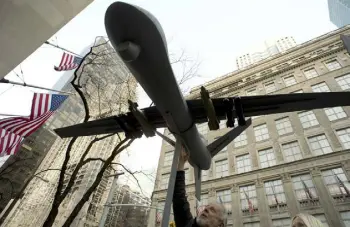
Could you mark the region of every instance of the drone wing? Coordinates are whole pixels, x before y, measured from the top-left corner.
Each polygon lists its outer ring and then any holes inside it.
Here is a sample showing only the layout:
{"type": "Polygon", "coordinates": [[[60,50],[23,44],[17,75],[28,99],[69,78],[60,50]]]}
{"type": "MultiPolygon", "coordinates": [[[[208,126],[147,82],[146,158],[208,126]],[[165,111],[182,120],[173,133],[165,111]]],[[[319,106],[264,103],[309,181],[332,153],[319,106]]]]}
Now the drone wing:
{"type": "MultiPolygon", "coordinates": [[[[288,94],[253,96],[246,96],[240,97],[241,106],[245,117],[249,117],[287,112],[299,111],[342,106],[350,106],[350,92],[324,92],[322,93],[308,93],[288,94]]],[[[88,136],[102,134],[124,132],[127,134],[133,134],[134,137],[141,137],[147,127],[158,128],[166,127],[166,123],[161,115],[155,106],[139,110],[142,114],[144,118],[140,120],[134,112],[129,112],[126,114],[106,118],[57,129],[54,131],[62,138],[77,136],[88,136]]],[[[190,110],[195,123],[203,123],[208,121],[206,109],[201,98],[194,100],[187,100],[188,107],[190,110]]],[[[225,100],[237,98],[235,97],[221,98],[211,99],[218,120],[222,120],[227,119],[228,113],[227,105],[225,100]]],[[[236,118],[238,113],[234,107],[230,109],[232,117],[236,118]]]]}

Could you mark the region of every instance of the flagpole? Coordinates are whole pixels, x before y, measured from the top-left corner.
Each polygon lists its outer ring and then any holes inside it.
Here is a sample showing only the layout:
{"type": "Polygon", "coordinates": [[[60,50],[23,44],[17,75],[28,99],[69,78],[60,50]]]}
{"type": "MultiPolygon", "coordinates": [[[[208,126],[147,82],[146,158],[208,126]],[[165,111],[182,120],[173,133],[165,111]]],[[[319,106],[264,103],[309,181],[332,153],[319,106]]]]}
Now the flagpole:
{"type": "Polygon", "coordinates": [[[0,81],[0,83],[6,83],[16,85],[20,85],[20,86],[36,88],[45,90],[50,91],[58,92],[61,93],[66,94],[75,95],[75,94],[71,92],[61,91],[53,89],[47,88],[42,87],[29,84],[25,83],[21,83],[12,81],[2,78],[0,81]]]}
{"type": "Polygon", "coordinates": [[[43,42],[46,44],[62,50],[66,52],[68,52],[75,55],[79,57],[84,57],[72,51],[66,49],[57,45],[53,44],[48,41],[43,42]]]}
{"type": "Polygon", "coordinates": [[[0,113],[0,116],[9,117],[25,117],[23,115],[11,114],[6,114],[0,113]]]}

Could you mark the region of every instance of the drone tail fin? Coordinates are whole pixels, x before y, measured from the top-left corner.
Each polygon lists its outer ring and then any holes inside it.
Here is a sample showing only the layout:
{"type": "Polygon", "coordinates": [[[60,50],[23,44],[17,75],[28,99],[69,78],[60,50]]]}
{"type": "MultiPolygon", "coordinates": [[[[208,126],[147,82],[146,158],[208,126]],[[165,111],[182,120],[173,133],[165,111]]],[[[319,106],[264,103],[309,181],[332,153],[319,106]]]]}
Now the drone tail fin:
{"type": "Polygon", "coordinates": [[[245,125],[241,126],[237,126],[232,129],[224,135],[207,146],[207,148],[209,151],[212,157],[213,157],[217,154],[225,147],[237,137],[250,126],[252,122],[251,118],[247,118],[246,121],[245,125]]]}

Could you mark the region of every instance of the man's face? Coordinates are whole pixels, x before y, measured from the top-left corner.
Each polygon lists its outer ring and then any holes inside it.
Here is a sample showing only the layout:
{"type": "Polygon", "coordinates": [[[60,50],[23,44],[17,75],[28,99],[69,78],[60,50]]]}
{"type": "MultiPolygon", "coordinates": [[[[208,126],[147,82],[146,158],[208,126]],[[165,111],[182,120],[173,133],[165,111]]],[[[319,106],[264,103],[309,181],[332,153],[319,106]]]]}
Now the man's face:
{"type": "Polygon", "coordinates": [[[299,217],[297,217],[293,220],[292,227],[306,227],[306,225],[303,220],[299,217]]]}
{"type": "Polygon", "coordinates": [[[205,209],[200,214],[197,218],[197,224],[201,227],[218,227],[223,226],[223,222],[222,217],[223,208],[221,205],[217,204],[209,204],[211,205],[207,205],[205,209]]]}

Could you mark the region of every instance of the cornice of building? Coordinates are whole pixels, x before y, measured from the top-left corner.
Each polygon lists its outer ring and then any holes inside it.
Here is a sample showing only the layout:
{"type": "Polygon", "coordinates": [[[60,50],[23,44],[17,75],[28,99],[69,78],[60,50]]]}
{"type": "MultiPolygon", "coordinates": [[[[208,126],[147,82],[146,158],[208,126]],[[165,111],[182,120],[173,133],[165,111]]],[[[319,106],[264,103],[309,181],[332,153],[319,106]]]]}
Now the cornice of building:
{"type": "MultiPolygon", "coordinates": [[[[224,94],[214,94],[219,90],[226,87],[230,87],[234,88],[224,92],[228,93],[249,85],[253,82],[257,82],[258,78],[260,80],[288,71],[329,55],[340,51],[344,48],[341,40],[340,39],[340,34],[350,34],[350,25],[349,25],[342,28],[323,35],[299,45],[283,53],[275,55],[274,56],[264,60],[247,68],[229,73],[223,76],[201,85],[206,87],[211,93],[214,93],[213,98],[224,94]],[[326,46],[330,46],[337,43],[336,48],[332,47],[328,50],[322,50],[326,46]],[[246,84],[248,78],[249,84],[243,86],[241,85],[246,84]]],[[[185,99],[195,99],[200,97],[200,85],[192,89],[190,93],[185,99]]]]}

